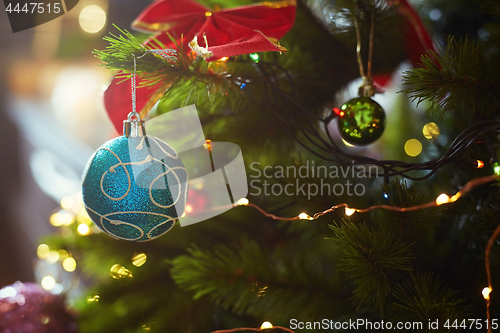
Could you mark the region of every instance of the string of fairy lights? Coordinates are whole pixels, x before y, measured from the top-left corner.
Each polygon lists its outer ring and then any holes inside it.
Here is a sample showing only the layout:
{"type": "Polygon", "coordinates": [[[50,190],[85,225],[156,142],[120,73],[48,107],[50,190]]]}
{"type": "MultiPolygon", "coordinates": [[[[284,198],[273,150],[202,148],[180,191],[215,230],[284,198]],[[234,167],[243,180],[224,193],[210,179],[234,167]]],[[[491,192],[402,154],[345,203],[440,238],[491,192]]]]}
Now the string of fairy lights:
{"type": "MultiPolygon", "coordinates": [[[[406,212],[427,209],[453,203],[464,197],[468,193],[478,187],[499,179],[500,170],[495,170],[495,174],[474,179],[468,182],[457,192],[452,195],[440,194],[436,199],[420,205],[408,207],[400,207],[388,205],[375,205],[364,208],[351,207],[345,203],[337,204],[325,210],[310,215],[304,212],[292,217],[278,216],[267,212],[259,206],[251,202],[246,198],[242,198],[236,201],[231,207],[252,207],[268,218],[279,221],[286,221],[303,220],[312,221],[342,208],[346,216],[351,216],[356,213],[366,213],[376,209],[382,209],[400,212],[406,212]]],[[[85,211],[80,194],[73,197],[66,197],[61,200],[61,209],[51,215],[50,222],[53,226],[59,227],[62,234],[66,237],[85,237],[95,233],[101,233],[100,229],[95,226],[85,211]]],[[[76,271],[77,261],[68,250],[51,248],[46,244],[40,244],[37,249],[37,254],[40,259],[52,264],[59,263],[64,270],[70,273],[76,271]]],[[[487,320],[490,321],[490,294],[493,290],[490,266],[490,251],[495,241],[500,234],[500,225],[491,236],[488,242],[485,253],[485,267],[489,284],[481,291],[486,303],[487,320]]],[[[134,278],[133,271],[118,263],[111,266],[109,272],[111,278],[116,279],[134,278]]],[[[43,288],[57,294],[62,292],[61,285],[51,274],[41,277],[41,284],[43,288]]],[[[260,328],[241,328],[217,331],[211,333],[231,333],[245,330],[250,331],[261,331],[269,328],[280,329],[286,332],[294,332],[286,328],[278,326],[274,326],[269,322],[264,322],[260,328]]],[[[142,267],[147,261],[147,255],[143,253],[134,253],[129,260],[134,267],[142,267]]],[[[88,303],[99,302],[100,296],[96,291],[86,297],[88,303]]],[[[211,210],[227,209],[227,207],[216,207],[211,210]]],[[[491,325],[489,325],[488,333],[491,333],[491,325]]]]}

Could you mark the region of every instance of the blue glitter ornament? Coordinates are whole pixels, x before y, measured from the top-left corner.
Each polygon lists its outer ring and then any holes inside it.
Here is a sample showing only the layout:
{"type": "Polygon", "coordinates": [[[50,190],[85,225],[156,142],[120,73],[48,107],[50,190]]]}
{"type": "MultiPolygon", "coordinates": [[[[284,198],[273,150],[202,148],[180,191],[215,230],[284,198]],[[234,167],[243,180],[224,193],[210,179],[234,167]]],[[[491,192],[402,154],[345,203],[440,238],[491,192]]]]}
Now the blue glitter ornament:
{"type": "Polygon", "coordinates": [[[147,241],[158,237],[168,232],[183,213],[187,198],[188,176],[183,164],[175,150],[166,143],[157,138],[145,135],[143,121],[132,120],[129,114],[129,120],[124,122],[124,135],[103,144],[90,159],[83,174],[82,188],[84,201],[87,212],[96,225],[105,232],[115,238],[132,241],[147,241]]]}

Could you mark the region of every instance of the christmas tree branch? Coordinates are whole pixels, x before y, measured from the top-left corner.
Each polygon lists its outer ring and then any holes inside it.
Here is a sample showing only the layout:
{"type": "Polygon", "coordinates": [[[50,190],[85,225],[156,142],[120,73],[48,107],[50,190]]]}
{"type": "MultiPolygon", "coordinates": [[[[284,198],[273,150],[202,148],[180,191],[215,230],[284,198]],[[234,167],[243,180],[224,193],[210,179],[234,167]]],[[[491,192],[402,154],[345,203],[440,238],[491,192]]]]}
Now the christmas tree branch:
{"type": "Polygon", "coordinates": [[[320,261],[305,253],[298,253],[291,258],[289,249],[276,250],[272,253],[264,249],[253,241],[243,241],[243,245],[235,246],[217,245],[211,251],[203,250],[195,247],[189,250],[189,255],[181,256],[172,261],[173,267],[171,271],[171,275],[180,288],[194,292],[194,298],[198,299],[207,296],[214,302],[239,314],[246,314],[256,316],[291,318],[299,317],[313,319],[320,313],[329,308],[334,317],[334,303],[338,301],[338,307],[349,295],[340,293],[336,281],[330,278],[320,261]],[[307,308],[302,307],[307,303],[307,308]],[[300,309],[300,313],[294,312],[300,309]]]}
{"type": "Polygon", "coordinates": [[[447,47],[440,50],[441,55],[433,53],[421,57],[423,68],[414,68],[404,74],[404,84],[410,87],[403,91],[419,103],[427,100],[431,102],[431,113],[437,113],[441,118],[452,113],[456,116],[470,121],[474,119],[490,119],[496,116],[500,107],[500,102],[498,98],[500,91],[498,72],[500,68],[498,62],[487,59],[480,45],[473,41],[466,38],[456,41],[454,37],[449,37],[447,47]]]}
{"type": "Polygon", "coordinates": [[[355,303],[359,307],[372,307],[383,316],[385,304],[390,292],[392,279],[403,271],[409,271],[413,269],[411,263],[412,255],[409,250],[411,244],[406,244],[392,233],[385,229],[374,230],[363,224],[357,225],[348,220],[344,220],[339,224],[330,226],[336,235],[331,239],[342,253],[344,257],[340,259],[338,267],[356,286],[353,292],[355,303]]]}

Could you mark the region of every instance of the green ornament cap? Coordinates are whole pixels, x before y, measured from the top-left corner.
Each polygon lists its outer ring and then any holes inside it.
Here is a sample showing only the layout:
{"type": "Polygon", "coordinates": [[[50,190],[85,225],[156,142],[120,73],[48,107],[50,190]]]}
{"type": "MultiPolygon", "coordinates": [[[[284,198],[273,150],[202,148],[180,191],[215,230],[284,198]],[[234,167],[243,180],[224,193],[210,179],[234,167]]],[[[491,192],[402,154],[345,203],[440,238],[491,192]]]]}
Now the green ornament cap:
{"type": "Polygon", "coordinates": [[[341,106],[341,112],[338,119],[338,124],[341,137],[350,144],[357,145],[367,145],[372,143],[378,139],[383,133],[385,126],[385,113],[383,109],[379,104],[369,97],[359,97],[350,100],[341,106]]]}

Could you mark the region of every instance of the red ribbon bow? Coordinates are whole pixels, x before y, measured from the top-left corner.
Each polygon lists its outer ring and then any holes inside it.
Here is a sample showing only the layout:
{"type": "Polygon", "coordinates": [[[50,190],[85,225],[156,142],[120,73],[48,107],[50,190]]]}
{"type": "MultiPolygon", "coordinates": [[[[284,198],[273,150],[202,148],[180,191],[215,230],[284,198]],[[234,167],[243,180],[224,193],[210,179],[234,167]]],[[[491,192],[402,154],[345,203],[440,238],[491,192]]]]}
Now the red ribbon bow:
{"type": "MultiPolygon", "coordinates": [[[[161,48],[154,40],[155,38],[169,48],[175,48],[174,44],[168,35],[181,42],[186,50],[190,47],[207,60],[211,61],[226,57],[257,52],[274,51],[287,52],[277,41],[292,27],[295,19],[295,0],[287,0],[275,2],[264,2],[253,5],[221,10],[212,10],[191,0],[160,0],[153,3],[144,10],[131,25],[134,29],[157,33],[153,39],[146,40],[146,45],[155,48],[161,48]]],[[[122,129],[122,122],[131,110],[131,96],[130,85],[125,83],[119,84],[120,80],[115,78],[104,93],[104,99],[106,110],[116,129],[120,133],[122,129]]],[[[165,92],[161,91],[161,83],[153,86],[137,88],[136,99],[136,108],[144,116],[165,92]]],[[[138,77],[137,84],[139,85],[141,81],[138,77]]]]}

